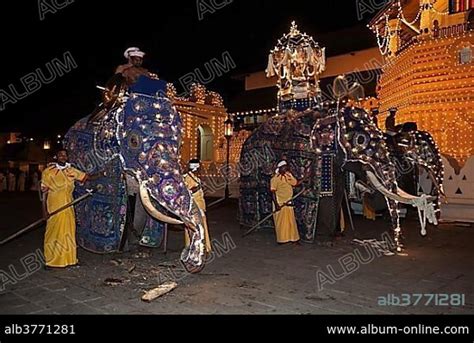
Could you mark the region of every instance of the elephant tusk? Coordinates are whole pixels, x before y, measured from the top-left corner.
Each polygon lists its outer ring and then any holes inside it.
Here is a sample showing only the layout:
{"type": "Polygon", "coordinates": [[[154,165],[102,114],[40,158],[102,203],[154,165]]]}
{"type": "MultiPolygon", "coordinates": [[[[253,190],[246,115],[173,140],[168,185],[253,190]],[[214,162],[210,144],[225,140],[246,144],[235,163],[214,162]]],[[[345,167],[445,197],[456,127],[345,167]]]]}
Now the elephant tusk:
{"type": "Polygon", "coordinates": [[[380,192],[386,197],[396,201],[404,203],[408,203],[408,200],[402,197],[401,196],[390,191],[384,186],[382,184],[375,175],[375,174],[369,171],[367,171],[367,177],[371,184],[380,192]]]}
{"type": "Polygon", "coordinates": [[[359,180],[355,182],[355,188],[359,190],[359,191],[363,193],[367,193],[371,194],[375,191],[372,190],[365,184],[359,180]]]}
{"type": "Polygon", "coordinates": [[[422,236],[426,236],[426,223],[427,221],[435,225],[438,225],[436,215],[434,210],[433,203],[436,199],[436,197],[432,196],[423,195],[419,197],[414,196],[407,193],[401,189],[397,187],[397,193],[390,192],[389,190],[385,188],[377,178],[373,172],[367,171],[367,176],[369,180],[375,188],[379,191],[388,199],[411,205],[412,206],[417,208],[419,217],[419,221],[421,226],[421,232],[422,236]]]}
{"type": "MultiPolygon", "coordinates": [[[[382,184],[375,175],[375,174],[367,170],[367,176],[372,185],[385,196],[395,201],[402,203],[413,205],[422,198],[420,197],[414,196],[405,192],[401,189],[397,187],[397,193],[391,192],[384,186],[382,184]]],[[[427,201],[434,201],[436,198],[433,196],[426,197],[427,201]]]]}
{"type": "MultiPolygon", "coordinates": [[[[402,197],[410,201],[410,204],[415,201],[421,199],[421,197],[414,196],[397,187],[397,193],[402,197]]],[[[425,196],[428,202],[432,202],[436,200],[436,197],[434,196],[428,195],[426,196],[425,196]]]]}
{"type": "Polygon", "coordinates": [[[178,225],[185,224],[181,221],[163,214],[154,207],[151,201],[148,191],[145,186],[143,182],[140,182],[140,187],[139,185],[140,192],[140,196],[145,209],[151,216],[160,221],[170,224],[178,225]]]}
{"type": "Polygon", "coordinates": [[[436,188],[440,195],[445,196],[444,190],[442,188],[442,183],[441,185],[439,184],[437,179],[431,170],[428,170],[428,174],[435,188],[436,188]]]}

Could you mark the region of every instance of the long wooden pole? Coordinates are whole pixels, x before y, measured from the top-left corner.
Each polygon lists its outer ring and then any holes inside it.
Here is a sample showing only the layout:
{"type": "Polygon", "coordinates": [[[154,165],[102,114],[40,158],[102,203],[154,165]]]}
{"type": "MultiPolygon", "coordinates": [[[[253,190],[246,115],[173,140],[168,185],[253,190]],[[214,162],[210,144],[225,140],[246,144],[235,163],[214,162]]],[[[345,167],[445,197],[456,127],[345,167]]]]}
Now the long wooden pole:
{"type": "MultiPolygon", "coordinates": [[[[273,216],[273,214],[277,213],[280,210],[277,210],[273,212],[260,221],[255,225],[243,234],[243,238],[244,237],[248,235],[254,231],[263,223],[273,216]]],[[[281,207],[289,206],[291,203],[293,201],[300,196],[305,192],[306,192],[306,189],[304,189],[301,191],[288,201],[284,203],[281,207]]]]}
{"type": "Polygon", "coordinates": [[[48,215],[47,217],[40,219],[29,225],[15,233],[0,241],[0,246],[5,244],[13,240],[24,233],[36,227],[45,222],[51,217],[74,205],[79,203],[93,195],[94,191],[88,191],[87,193],[71,202],[63,206],[49,214],[48,215]]]}

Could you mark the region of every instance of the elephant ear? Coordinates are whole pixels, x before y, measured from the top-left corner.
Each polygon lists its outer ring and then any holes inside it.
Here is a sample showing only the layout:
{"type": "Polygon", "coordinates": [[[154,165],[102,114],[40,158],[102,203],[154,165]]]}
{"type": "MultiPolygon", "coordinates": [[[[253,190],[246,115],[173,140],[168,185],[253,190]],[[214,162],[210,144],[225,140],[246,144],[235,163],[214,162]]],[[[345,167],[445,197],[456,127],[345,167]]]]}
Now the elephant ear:
{"type": "Polygon", "coordinates": [[[347,79],[344,75],[340,75],[334,79],[332,89],[334,94],[336,98],[341,98],[348,94],[349,87],[347,79]]]}

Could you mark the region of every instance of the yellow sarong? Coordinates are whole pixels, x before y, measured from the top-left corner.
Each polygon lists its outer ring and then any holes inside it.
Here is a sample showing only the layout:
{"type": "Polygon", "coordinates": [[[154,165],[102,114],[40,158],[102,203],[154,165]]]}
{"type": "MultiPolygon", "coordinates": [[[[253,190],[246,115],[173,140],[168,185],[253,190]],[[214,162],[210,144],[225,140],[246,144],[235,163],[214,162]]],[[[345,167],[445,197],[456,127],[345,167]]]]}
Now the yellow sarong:
{"type": "Polygon", "coordinates": [[[376,220],[376,213],[374,209],[370,206],[365,196],[364,195],[363,202],[363,214],[366,219],[372,220],[376,220]]]}
{"type": "MultiPolygon", "coordinates": [[[[291,206],[286,206],[281,208],[281,210],[273,214],[275,224],[276,238],[278,243],[295,242],[301,240],[297,229],[297,225],[294,212],[294,208],[291,206]]],[[[272,192],[275,192],[278,204],[281,206],[293,198],[293,187],[297,185],[297,181],[291,173],[288,172],[283,175],[279,174],[275,175],[271,180],[270,188],[272,192]]]]}
{"type": "MultiPolygon", "coordinates": [[[[44,241],[44,252],[46,265],[50,267],[64,267],[77,264],[76,245],[76,235],[75,214],[72,206],[48,218],[44,241]]],[[[84,182],[86,174],[72,167],[61,169],[56,165],[51,165],[43,173],[41,182],[42,190],[47,192],[47,212],[51,213],[65,205],[73,201],[74,181],[84,182]]]]}
{"type": "MultiPolygon", "coordinates": [[[[205,237],[204,237],[206,253],[210,253],[212,251],[212,247],[209,234],[206,215],[206,205],[204,197],[204,193],[201,186],[200,179],[190,171],[184,175],[184,182],[187,188],[190,190],[194,188],[199,187],[200,189],[193,194],[192,193],[193,198],[201,212],[203,222],[205,237]]],[[[190,244],[190,239],[187,230],[185,230],[185,244],[187,248],[190,244]]]]}

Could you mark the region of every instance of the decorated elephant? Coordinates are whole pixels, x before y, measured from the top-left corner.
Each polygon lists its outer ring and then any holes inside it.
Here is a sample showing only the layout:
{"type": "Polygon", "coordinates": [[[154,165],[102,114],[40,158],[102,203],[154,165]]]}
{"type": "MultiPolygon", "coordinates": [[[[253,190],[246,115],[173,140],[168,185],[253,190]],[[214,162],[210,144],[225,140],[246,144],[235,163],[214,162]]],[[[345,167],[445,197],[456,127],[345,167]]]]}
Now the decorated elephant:
{"type": "MultiPolygon", "coordinates": [[[[301,111],[297,109],[281,110],[278,116],[273,117],[254,131],[244,144],[242,149],[240,162],[241,166],[240,191],[240,225],[251,227],[258,223],[272,212],[272,196],[270,192],[270,180],[274,174],[277,163],[282,159],[288,161],[292,173],[296,178],[301,179],[306,176],[305,181],[295,190],[295,194],[299,194],[303,190],[307,190],[294,200],[295,215],[301,239],[307,242],[329,239],[338,226],[345,180],[345,173],[335,165],[341,166],[343,162],[343,155],[335,144],[334,131],[322,134],[322,138],[327,145],[319,155],[311,144],[311,139],[315,125],[328,115],[327,110],[317,109],[301,111]],[[261,156],[257,164],[253,156],[261,156]]],[[[273,227],[273,222],[270,217],[261,227],[273,227]]],[[[333,116],[331,122],[335,123],[333,116]]]]}
{"type": "MultiPolygon", "coordinates": [[[[346,192],[346,184],[352,185],[367,193],[379,194],[386,203],[390,214],[397,252],[402,250],[401,231],[399,220],[399,203],[405,203],[418,208],[423,235],[426,233],[426,220],[437,225],[438,194],[417,196],[408,194],[399,187],[397,181],[397,166],[383,134],[364,110],[357,108],[357,103],[364,98],[364,87],[356,82],[351,85],[343,74],[334,79],[330,95],[332,107],[322,101],[323,95],[318,77],[325,69],[325,50],[309,35],[300,31],[294,21],[288,33],[283,35],[270,52],[266,72],[268,77],[277,77],[278,97],[278,114],[254,131],[244,144],[241,153],[240,221],[243,226],[253,226],[258,225],[272,227],[272,196],[270,192],[270,180],[280,159],[289,161],[292,174],[303,181],[296,190],[298,197],[292,202],[301,240],[312,242],[316,239],[331,239],[338,229],[341,216],[341,204],[346,192]],[[250,156],[264,156],[256,164],[250,156]],[[347,99],[354,105],[348,105],[347,99]]],[[[425,133],[414,132],[415,143],[411,147],[411,165],[430,166],[435,158],[439,166],[439,152],[429,156],[424,153],[428,144],[434,144],[425,133]]],[[[441,190],[442,169],[431,170],[441,190]]]]}
{"type": "MultiPolygon", "coordinates": [[[[419,196],[411,195],[400,188],[397,181],[397,166],[394,162],[382,131],[373,123],[366,112],[361,109],[347,107],[336,114],[337,121],[332,124],[327,124],[322,120],[316,124],[312,137],[312,144],[318,153],[320,149],[317,138],[321,131],[333,131],[336,142],[343,154],[343,163],[341,167],[347,171],[353,172],[362,183],[362,187],[379,192],[385,197],[391,218],[398,250],[401,250],[401,230],[399,220],[399,203],[411,205],[418,209],[422,235],[426,235],[426,221],[437,225],[436,212],[439,200],[437,196],[423,194],[419,196]]],[[[423,160],[423,156],[419,155],[417,161],[413,163],[418,165],[421,161],[425,166],[431,161],[423,160]]]]}
{"type": "Polygon", "coordinates": [[[190,193],[184,183],[179,162],[182,127],[180,116],[166,94],[166,82],[141,76],[115,103],[100,120],[95,122],[86,117],[80,120],[70,129],[65,138],[65,146],[69,152],[71,162],[81,169],[90,173],[105,171],[105,177],[76,188],[77,195],[84,193],[86,189],[101,184],[102,188],[91,200],[81,203],[76,209],[78,243],[85,249],[100,253],[108,253],[122,250],[128,237],[126,231],[133,217],[135,229],[142,222],[142,227],[138,229],[140,244],[152,247],[157,246],[161,243],[165,224],[184,224],[191,236],[191,244],[181,253],[181,261],[188,272],[199,272],[204,266],[204,229],[201,214],[190,193]],[[136,186],[137,199],[135,213],[141,213],[136,209],[145,208],[141,215],[133,216],[127,194],[136,186]]]}
{"type": "MultiPolygon", "coordinates": [[[[272,201],[269,186],[269,180],[274,172],[276,163],[281,159],[286,159],[290,164],[292,173],[298,178],[302,178],[309,168],[311,177],[305,180],[301,187],[308,191],[294,201],[295,211],[299,232],[303,240],[312,242],[319,237],[323,239],[334,234],[338,228],[342,204],[348,172],[355,174],[359,185],[369,191],[380,192],[385,198],[390,214],[397,251],[402,251],[401,230],[399,221],[398,202],[413,205],[419,209],[424,234],[426,220],[436,224],[434,197],[425,195],[419,196],[410,195],[398,187],[396,176],[396,166],[392,161],[383,134],[373,123],[366,112],[360,109],[349,107],[340,110],[334,109],[329,111],[321,108],[316,103],[312,108],[300,111],[296,108],[284,110],[257,129],[244,144],[241,156],[241,165],[249,164],[248,156],[264,149],[273,153],[261,154],[269,157],[265,163],[261,163],[254,168],[248,167],[242,168],[244,172],[241,176],[241,197],[240,201],[241,225],[252,226],[272,211],[272,201]]],[[[263,226],[272,226],[271,218],[263,226]]]]}

